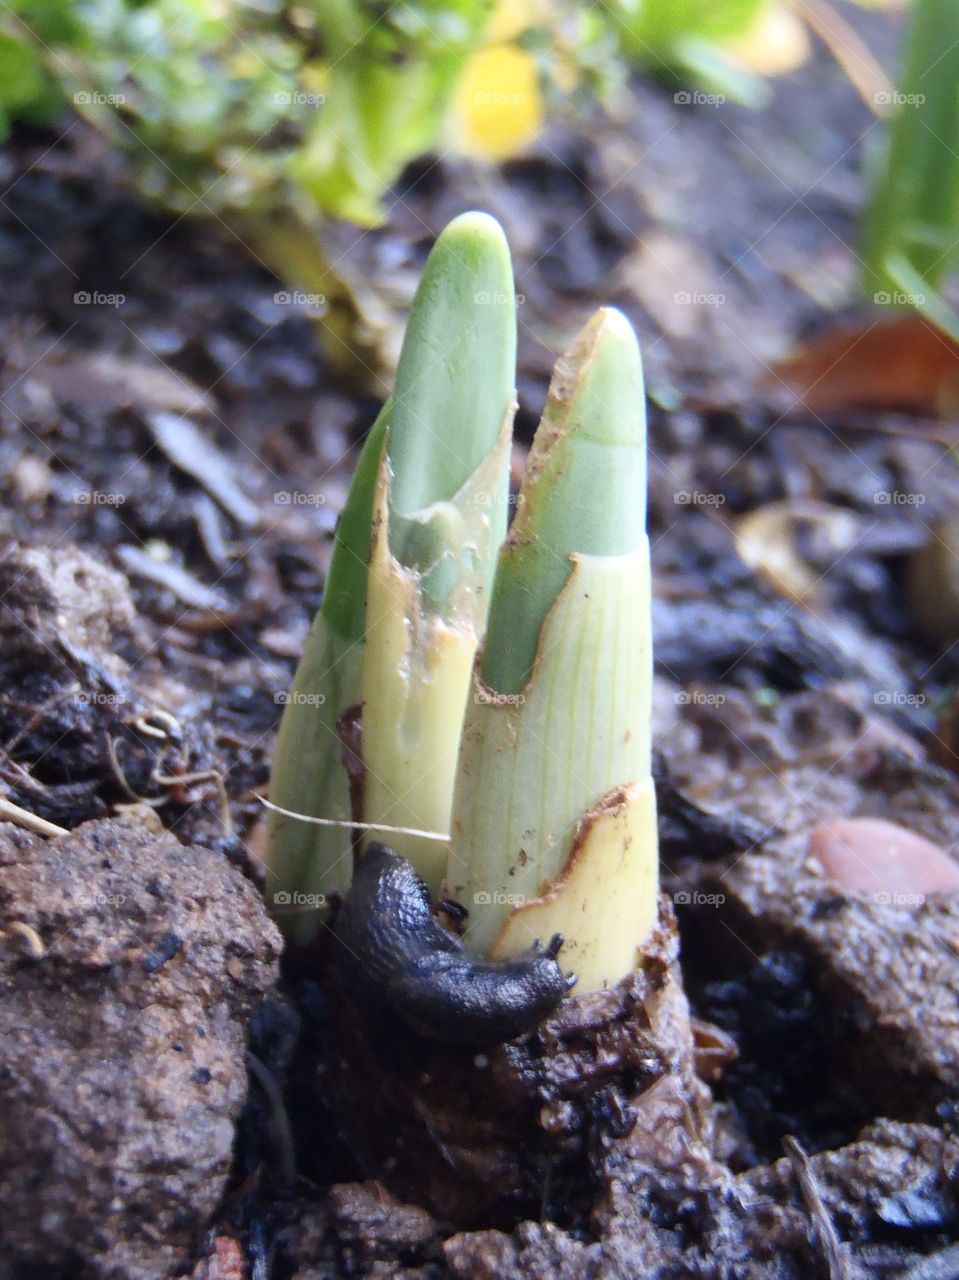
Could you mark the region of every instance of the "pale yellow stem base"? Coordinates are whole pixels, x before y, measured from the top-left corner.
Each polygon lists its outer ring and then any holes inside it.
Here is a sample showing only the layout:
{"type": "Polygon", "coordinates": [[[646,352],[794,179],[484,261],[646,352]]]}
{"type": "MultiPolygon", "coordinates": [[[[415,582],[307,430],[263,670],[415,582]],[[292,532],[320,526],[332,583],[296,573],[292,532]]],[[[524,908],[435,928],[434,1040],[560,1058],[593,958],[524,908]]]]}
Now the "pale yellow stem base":
{"type": "MultiPolygon", "coordinates": [[[[650,728],[652,674],[649,555],[645,543],[624,557],[572,556],[573,572],[543,624],[533,675],[521,696],[498,695],[474,678],[474,697],[467,706],[455,792],[445,893],[469,909],[465,940],[476,953],[490,955],[514,906],[534,901],[562,880],[584,821],[617,785],[651,798],[650,728]]],[[[649,866],[629,878],[630,887],[645,886],[646,899],[628,902],[628,926],[621,938],[621,953],[632,955],[644,936],[637,918],[652,920],[656,910],[657,849],[652,798],[628,819],[637,822],[643,838],[635,842],[649,866]]],[[[573,944],[593,950],[602,938],[608,894],[594,884],[588,912],[572,926],[553,924],[526,931],[521,945],[527,945],[535,932],[563,932],[569,940],[568,960],[573,944]]]]}
{"type": "Polygon", "coordinates": [[[657,921],[657,835],[655,791],[651,777],[638,784],[609,792],[580,822],[566,866],[541,896],[513,907],[489,954],[498,960],[516,956],[538,939],[544,943],[557,932],[567,939],[558,957],[565,973],[576,973],[580,990],[589,991],[610,986],[636,967],[638,953],[657,921]]]}
{"type": "MultiPolygon", "coordinates": [[[[401,566],[388,552],[384,521],[376,533],[370,569],[368,594],[367,655],[364,667],[362,736],[364,768],[364,820],[443,833],[449,831],[450,809],[464,704],[477,643],[477,633],[469,626],[452,626],[421,609],[417,574],[401,566]]],[[[411,834],[392,834],[370,831],[368,840],[383,840],[412,861],[419,874],[435,892],[445,871],[446,846],[411,834]]]]}

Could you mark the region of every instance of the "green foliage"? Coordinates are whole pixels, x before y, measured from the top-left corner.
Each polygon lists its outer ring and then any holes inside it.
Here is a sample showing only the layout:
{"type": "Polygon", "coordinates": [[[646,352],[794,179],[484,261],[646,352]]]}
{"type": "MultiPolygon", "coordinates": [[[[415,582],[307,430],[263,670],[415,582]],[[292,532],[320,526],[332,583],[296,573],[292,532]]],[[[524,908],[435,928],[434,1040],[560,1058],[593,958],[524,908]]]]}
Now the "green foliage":
{"type": "Polygon", "coordinates": [[[752,105],[763,99],[763,81],[737,67],[724,55],[719,41],[743,34],[757,18],[766,0],[639,0],[604,0],[604,6],[623,52],[630,61],[640,63],[655,71],[663,71],[752,105]]]}
{"type": "Polygon", "coordinates": [[[391,401],[386,402],[368,436],[354,472],[348,497],[339,517],[322,604],[322,613],[329,625],[342,639],[351,644],[361,641],[365,635],[367,564],[369,558],[375,486],[391,410],[391,401]]]}
{"type": "Polygon", "coordinates": [[[678,38],[691,35],[706,40],[714,40],[738,34],[753,22],[763,5],[763,0],[652,0],[646,3],[628,3],[624,0],[609,0],[609,8],[620,20],[624,34],[624,41],[638,53],[668,50],[678,38]]]}
{"type": "Polygon", "coordinates": [[[376,221],[380,195],[406,162],[433,142],[457,73],[488,17],[492,0],[417,0],[385,9],[371,0],[324,0],[223,3],[218,0],[74,0],[58,8],[49,1],[26,21],[34,43],[17,67],[19,76],[36,75],[41,61],[79,107],[127,153],[140,193],[178,212],[259,212],[306,195],[324,211],[363,222],[376,221]]]}
{"type": "MultiPolygon", "coordinates": [[[[45,118],[65,96],[127,155],[134,184],[144,197],[176,212],[247,217],[298,204],[367,224],[379,220],[382,195],[408,161],[437,144],[451,94],[470,54],[483,45],[496,0],[408,0],[386,7],[377,0],[15,0],[0,23],[0,116],[45,118]]],[[[547,72],[551,65],[576,66],[582,93],[600,93],[621,81],[626,64],[638,61],[657,70],[685,71],[697,81],[739,93],[749,79],[726,66],[715,42],[746,28],[764,0],[611,0],[587,9],[559,0],[550,22],[541,17],[522,37],[547,72]]]]}
{"type": "Polygon", "coordinates": [[[899,88],[890,105],[894,116],[880,146],[870,160],[871,196],[864,227],[865,290],[869,295],[885,294],[911,301],[945,328],[956,328],[937,292],[956,260],[956,236],[959,225],[959,7],[954,0],[918,0],[914,7],[899,88]]]}
{"type": "MultiPolygon", "coordinates": [[[[54,81],[45,71],[40,50],[31,40],[18,12],[22,5],[4,6],[0,20],[0,138],[6,136],[11,120],[20,119],[36,123],[44,123],[54,118],[63,107],[63,99],[54,81]]],[[[49,2],[39,7],[44,18],[44,27],[70,37],[73,33],[64,6],[49,2]]]]}

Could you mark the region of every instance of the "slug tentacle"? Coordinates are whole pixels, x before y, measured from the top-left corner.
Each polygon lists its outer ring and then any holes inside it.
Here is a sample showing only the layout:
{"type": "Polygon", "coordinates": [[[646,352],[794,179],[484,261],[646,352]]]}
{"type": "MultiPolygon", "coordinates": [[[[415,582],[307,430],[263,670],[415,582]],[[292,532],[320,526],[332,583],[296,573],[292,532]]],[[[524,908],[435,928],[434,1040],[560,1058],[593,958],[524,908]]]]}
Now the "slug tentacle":
{"type": "Polygon", "coordinates": [[[369,998],[386,1006],[421,1035],[453,1043],[484,1045],[510,1040],[528,1031],[555,1009],[576,978],[566,978],[556,960],[563,938],[556,934],[544,950],[537,945],[529,954],[509,961],[490,961],[470,955],[460,940],[442,928],[433,917],[428,889],[407,860],[382,844],[372,843],[358,862],[352,885],[337,914],[334,930],[339,943],[338,958],[345,977],[369,998]]]}

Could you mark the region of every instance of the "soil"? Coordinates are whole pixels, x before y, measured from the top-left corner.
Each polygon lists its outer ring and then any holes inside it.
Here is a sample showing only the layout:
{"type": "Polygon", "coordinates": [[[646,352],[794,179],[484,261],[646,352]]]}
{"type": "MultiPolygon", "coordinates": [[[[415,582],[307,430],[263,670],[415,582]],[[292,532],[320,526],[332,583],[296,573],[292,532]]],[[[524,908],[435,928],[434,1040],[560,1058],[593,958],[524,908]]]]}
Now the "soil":
{"type": "MultiPolygon", "coordinates": [[[[1,155],[0,464],[9,483],[0,516],[0,774],[9,800],[72,832],[58,841],[0,827],[0,1195],[0,1280],[401,1278],[882,1277],[917,1280],[958,1275],[959,1198],[956,895],[896,902],[839,887],[808,860],[809,831],[835,816],[889,817],[951,852],[959,835],[950,716],[957,665],[951,644],[925,631],[909,600],[915,556],[957,507],[959,475],[940,428],[894,413],[785,416],[771,365],[826,316],[844,314],[855,277],[862,141],[875,121],[823,51],[776,89],[768,111],[677,105],[673,87],[639,81],[622,119],[557,123],[528,157],[485,172],[452,158],[424,161],[404,176],[381,231],[331,226],[328,243],[359,288],[407,298],[433,236],[452,214],[478,202],[502,219],[513,247],[521,295],[520,437],[530,438],[557,352],[598,302],[623,305],[642,335],[651,405],[650,525],[654,543],[657,744],[665,887],[680,919],[682,972],[704,1047],[715,1046],[711,1142],[665,1151],[674,1124],[615,1121],[622,1101],[586,1091],[575,1107],[607,1107],[580,1159],[577,1185],[461,1230],[367,1177],[339,1131],[333,1095],[316,1076],[333,1038],[335,997],[307,956],[276,974],[277,938],[258,904],[257,824],[281,702],[321,593],[333,527],[361,435],[372,422],[383,385],[372,377],[359,390],[326,368],[310,318],[276,298],[278,284],[222,229],[143,211],[90,131],[15,135],[1,155]],[[771,512],[776,563],[745,560],[743,515],[771,512]],[[798,604],[788,577],[804,570],[815,588],[798,604]],[[803,518],[784,523],[771,505],[787,501],[803,518]]],[[[893,64],[899,31],[888,14],[856,17],[872,47],[893,64]]],[[[652,1071],[645,1106],[662,1120],[683,1107],[652,1071]]]]}
{"type": "Polygon", "coordinates": [[[0,828],[0,896],[6,933],[0,964],[0,1130],[3,1152],[0,1195],[4,1207],[0,1265],[3,1275],[74,1274],[142,1280],[184,1269],[196,1240],[221,1199],[230,1173],[235,1126],[247,1089],[244,1055],[249,1015],[276,982],[281,941],[252,886],[218,854],[184,845],[167,833],[152,835],[142,824],[106,819],[84,823],[63,839],[49,840],[6,825],[0,828]]]}

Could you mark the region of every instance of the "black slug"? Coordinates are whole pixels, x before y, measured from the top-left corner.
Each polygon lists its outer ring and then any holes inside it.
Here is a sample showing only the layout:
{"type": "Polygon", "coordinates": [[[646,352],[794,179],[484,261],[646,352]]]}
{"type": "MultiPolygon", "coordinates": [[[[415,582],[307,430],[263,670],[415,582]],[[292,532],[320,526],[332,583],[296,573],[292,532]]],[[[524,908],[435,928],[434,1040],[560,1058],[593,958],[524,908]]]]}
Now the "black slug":
{"type": "Polygon", "coordinates": [[[432,915],[429,891],[408,860],[384,845],[373,842],[358,861],[351,887],[340,907],[334,925],[341,968],[348,982],[361,989],[366,998],[382,1003],[422,1036],[454,1043],[477,1045],[504,1042],[529,1031],[557,1006],[576,978],[566,978],[556,960],[563,939],[557,934],[545,949],[537,947],[521,958],[497,963],[470,955],[460,940],[443,929],[432,915]]]}

